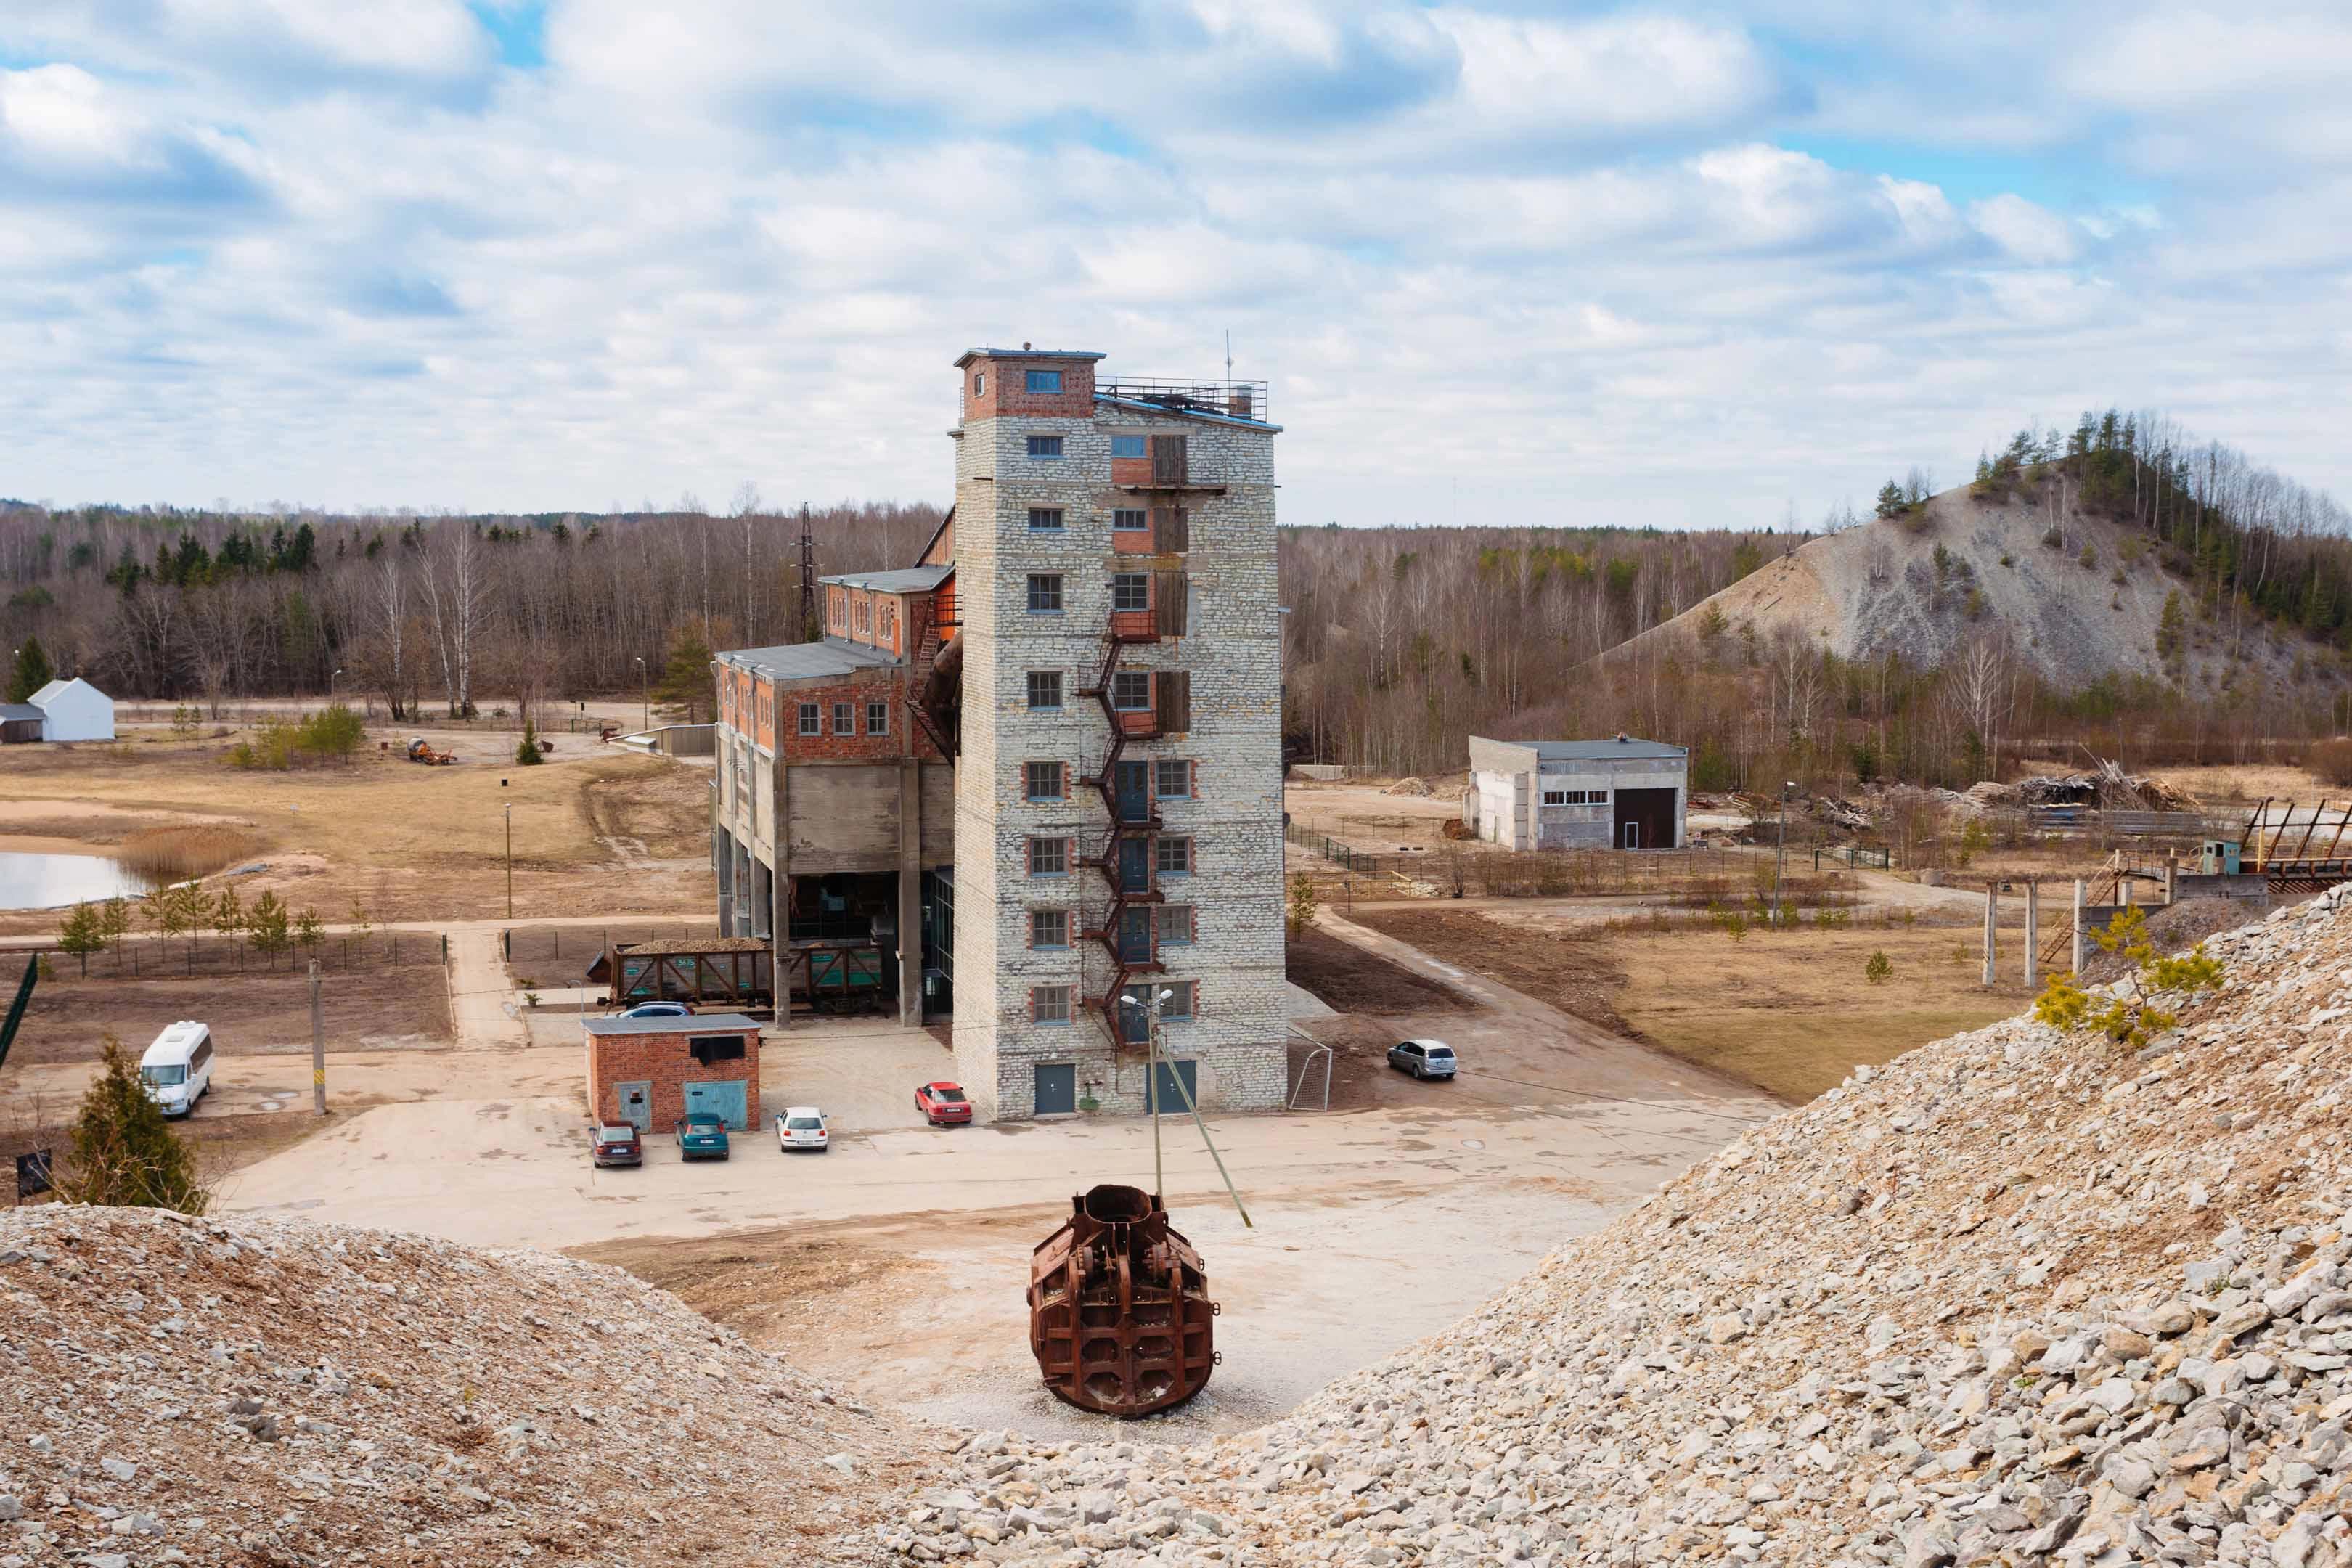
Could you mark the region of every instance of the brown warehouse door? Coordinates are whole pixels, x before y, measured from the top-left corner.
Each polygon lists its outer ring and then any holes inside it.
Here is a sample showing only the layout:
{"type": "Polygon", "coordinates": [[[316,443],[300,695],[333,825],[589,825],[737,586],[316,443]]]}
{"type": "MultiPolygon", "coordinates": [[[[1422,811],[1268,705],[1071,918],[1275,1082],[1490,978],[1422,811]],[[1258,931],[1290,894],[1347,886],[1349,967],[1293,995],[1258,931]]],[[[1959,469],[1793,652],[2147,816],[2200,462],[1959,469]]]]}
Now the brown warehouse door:
{"type": "Polygon", "coordinates": [[[1614,844],[1621,848],[1671,848],[1676,845],[1675,814],[1676,791],[1671,788],[1617,789],[1614,793],[1614,844]]]}

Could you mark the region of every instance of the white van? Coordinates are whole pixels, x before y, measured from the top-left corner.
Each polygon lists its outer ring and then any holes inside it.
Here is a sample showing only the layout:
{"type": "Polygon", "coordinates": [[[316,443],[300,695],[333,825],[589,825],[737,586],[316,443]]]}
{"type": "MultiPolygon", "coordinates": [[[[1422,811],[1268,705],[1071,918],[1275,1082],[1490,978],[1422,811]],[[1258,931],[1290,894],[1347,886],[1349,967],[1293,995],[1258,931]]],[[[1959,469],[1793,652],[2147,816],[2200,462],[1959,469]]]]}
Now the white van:
{"type": "Polygon", "coordinates": [[[145,1091],[169,1117],[190,1114],[202,1095],[208,1090],[213,1073],[214,1046],[208,1028],[204,1023],[183,1020],[164,1027],[142,1056],[140,1070],[145,1091]]]}

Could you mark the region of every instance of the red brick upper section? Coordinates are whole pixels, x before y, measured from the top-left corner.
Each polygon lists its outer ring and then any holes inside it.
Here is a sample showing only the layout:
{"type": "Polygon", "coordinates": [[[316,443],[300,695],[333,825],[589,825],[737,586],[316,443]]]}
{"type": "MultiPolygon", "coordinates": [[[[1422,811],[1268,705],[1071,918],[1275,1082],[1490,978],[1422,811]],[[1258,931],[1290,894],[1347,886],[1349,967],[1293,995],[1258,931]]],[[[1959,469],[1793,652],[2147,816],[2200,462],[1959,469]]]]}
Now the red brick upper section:
{"type": "Polygon", "coordinates": [[[957,362],[961,382],[961,407],[964,420],[988,419],[1002,416],[1088,418],[1092,416],[1097,354],[974,349],[957,362]],[[1032,372],[1040,378],[1052,377],[1058,388],[1032,387],[1032,372]]]}

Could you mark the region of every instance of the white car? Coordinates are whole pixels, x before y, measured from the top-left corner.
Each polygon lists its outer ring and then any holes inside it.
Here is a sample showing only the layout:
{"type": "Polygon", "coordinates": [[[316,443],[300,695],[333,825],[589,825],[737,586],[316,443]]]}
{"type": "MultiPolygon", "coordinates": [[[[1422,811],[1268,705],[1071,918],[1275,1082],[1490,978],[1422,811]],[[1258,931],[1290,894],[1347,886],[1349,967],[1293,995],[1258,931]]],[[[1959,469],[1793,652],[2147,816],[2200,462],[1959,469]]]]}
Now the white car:
{"type": "Polygon", "coordinates": [[[812,1150],[821,1152],[829,1151],[829,1131],[824,1114],[814,1106],[788,1107],[775,1121],[780,1151],[790,1152],[812,1150]]]}

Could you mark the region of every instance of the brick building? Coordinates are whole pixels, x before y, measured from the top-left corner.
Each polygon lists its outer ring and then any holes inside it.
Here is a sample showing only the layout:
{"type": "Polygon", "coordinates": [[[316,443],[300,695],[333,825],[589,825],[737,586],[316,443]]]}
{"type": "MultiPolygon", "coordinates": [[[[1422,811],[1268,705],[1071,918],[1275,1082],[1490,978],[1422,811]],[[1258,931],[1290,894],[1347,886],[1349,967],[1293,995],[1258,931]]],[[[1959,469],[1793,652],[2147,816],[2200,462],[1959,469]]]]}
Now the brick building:
{"type": "Polygon", "coordinates": [[[951,735],[933,722],[922,693],[953,633],[952,522],[931,541],[916,568],[823,579],[824,640],[717,654],[718,727],[712,831],[721,935],[772,941],[777,955],[779,1019],[845,974],[864,983],[879,972],[881,1000],[909,1024],[923,1021],[927,990],[940,1005],[947,954],[939,943],[927,954],[922,909],[953,854],[951,735]]]}
{"type": "Polygon", "coordinates": [[[708,1014],[687,1017],[593,1017],[583,1019],[587,1090],[592,1118],[604,1123],[631,1122],[642,1131],[668,1130],[689,1110],[712,1110],[737,1131],[754,1131],[761,1125],[759,1025],[738,1014],[708,1014]]]}
{"type": "MultiPolygon", "coordinates": [[[[913,569],[826,579],[824,642],[719,655],[719,780],[713,807],[723,930],[779,938],[780,961],[810,911],[870,917],[894,935],[903,1016],[952,1010],[959,1071],[982,1119],[1074,1111],[1084,1098],[1118,1113],[1145,1109],[1145,999],[1160,999],[1162,1050],[1204,1109],[1273,1108],[1286,1089],[1278,621],[1272,440],[1261,383],[1124,381],[1097,375],[1099,353],[1032,351],[976,349],[960,358],[955,506],[913,569]],[[869,737],[860,719],[870,702],[907,715],[869,737]]],[[[1162,1109],[1181,1106],[1172,1083],[1162,1083],[1162,1109]]]]}

